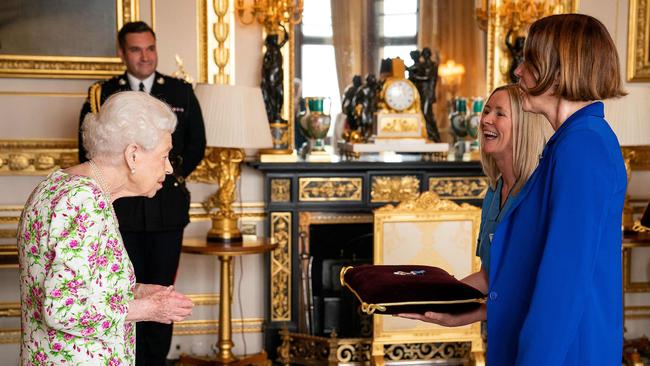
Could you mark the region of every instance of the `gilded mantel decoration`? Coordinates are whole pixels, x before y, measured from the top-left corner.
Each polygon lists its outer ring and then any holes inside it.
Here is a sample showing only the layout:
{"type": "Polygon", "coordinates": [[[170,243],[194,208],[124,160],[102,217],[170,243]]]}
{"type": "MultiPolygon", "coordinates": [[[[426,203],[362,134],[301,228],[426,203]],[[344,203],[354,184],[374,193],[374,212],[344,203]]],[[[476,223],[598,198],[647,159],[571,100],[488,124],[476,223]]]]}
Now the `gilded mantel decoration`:
{"type": "Polygon", "coordinates": [[[371,202],[398,202],[417,197],[419,195],[421,182],[417,176],[408,175],[406,176],[376,176],[372,177],[371,190],[371,202]]]}
{"type": "Polygon", "coordinates": [[[271,252],[271,262],[270,266],[271,280],[271,321],[291,321],[291,238],[292,216],[291,212],[273,212],[269,215],[271,224],[270,233],[271,238],[279,245],[277,249],[271,252]]]}
{"type": "Polygon", "coordinates": [[[429,190],[435,193],[442,198],[447,199],[482,199],[487,191],[489,185],[487,179],[484,177],[445,177],[441,178],[429,178],[429,190]]]}
{"type": "MultiPolygon", "coordinates": [[[[9,4],[7,10],[12,10],[17,14],[27,14],[12,19],[11,32],[28,35],[35,29],[52,34],[45,37],[34,36],[35,42],[46,42],[41,45],[31,43],[34,47],[15,45],[10,50],[0,53],[0,77],[73,78],[82,78],[86,79],[105,78],[122,73],[124,68],[113,46],[118,31],[124,23],[139,19],[139,0],[115,0],[113,1],[93,1],[83,2],[84,9],[78,9],[90,17],[95,16],[99,18],[85,21],[90,24],[102,24],[108,10],[115,13],[115,23],[112,29],[101,27],[83,29],[83,37],[62,32],[72,29],[77,32],[79,27],[64,27],[60,29],[48,29],[49,22],[45,14],[67,14],[57,7],[59,3],[42,2],[38,11],[31,11],[21,8],[23,2],[13,2],[14,10],[9,4]],[[70,44],[87,39],[95,40],[97,44],[103,44],[110,38],[110,50],[92,46],[82,54],[70,54],[70,44]]],[[[76,19],[68,18],[64,22],[74,24],[76,19]]]]}
{"type": "Polygon", "coordinates": [[[358,177],[335,177],[329,178],[315,177],[313,178],[299,178],[299,195],[298,200],[303,201],[361,201],[362,195],[362,178],[358,177]]]}
{"type": "Polygon", "coordinates": [[[650,81],[650,6],[648,0],[629,0],[628,34],[627,74],[627,80],[633,82],[646,82],[650,81]]]}
{"type": "Polygon", "coordinates": [[[271,180],[271,202],[289,202],[291,198],[291,180],[289,179],[276,178],[271,180]]]}

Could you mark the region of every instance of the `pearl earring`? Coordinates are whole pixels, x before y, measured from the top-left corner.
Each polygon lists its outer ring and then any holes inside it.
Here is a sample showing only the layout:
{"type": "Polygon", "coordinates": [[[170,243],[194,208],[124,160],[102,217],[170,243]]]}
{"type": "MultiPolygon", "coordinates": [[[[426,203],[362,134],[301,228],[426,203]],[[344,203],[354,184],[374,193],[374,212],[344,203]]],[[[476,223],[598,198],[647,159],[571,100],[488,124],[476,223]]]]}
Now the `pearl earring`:
{"type": "Polygon", "coordinates": [[[133,176],[135,173],[135,168],[131,168],[131,169],[130,171],[133,176]]]}

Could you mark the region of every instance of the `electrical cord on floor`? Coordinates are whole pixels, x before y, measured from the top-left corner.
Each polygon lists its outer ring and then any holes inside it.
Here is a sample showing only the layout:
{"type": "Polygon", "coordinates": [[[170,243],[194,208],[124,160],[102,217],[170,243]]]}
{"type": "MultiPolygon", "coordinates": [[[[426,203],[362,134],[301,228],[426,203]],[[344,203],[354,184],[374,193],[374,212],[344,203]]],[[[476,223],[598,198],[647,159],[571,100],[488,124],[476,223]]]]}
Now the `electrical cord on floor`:
{"type": "MultiPolygon", "coordinates": [[[[247,354],[247,345],[245,337],[245,327],[242,298],[241,293],[242,284],[244,271],[243,270],[243,256],[238,256],[239,260],[240,276],[237,287],[238,300],[238,304],[240,312],[241,324],[240,328],[241,332],[240,332],[242,340],[243,348],[245,357],[247,354]]],[[[242,195],[243,177],[243,173],[240,176],[240,185],[238,191],[239,206],[239,210],[240,214],[243,213],[243,200],[242,195]]],[[[236,261],[233,262],[236,263],[236,261]]]]}

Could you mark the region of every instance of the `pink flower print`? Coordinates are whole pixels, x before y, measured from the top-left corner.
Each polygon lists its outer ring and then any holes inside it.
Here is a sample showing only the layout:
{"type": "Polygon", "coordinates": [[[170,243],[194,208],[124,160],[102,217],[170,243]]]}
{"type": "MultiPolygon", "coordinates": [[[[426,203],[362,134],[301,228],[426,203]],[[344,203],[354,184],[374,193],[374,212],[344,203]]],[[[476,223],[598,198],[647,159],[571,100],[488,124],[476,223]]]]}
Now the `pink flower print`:
{"type": "Polygon", "coordinates": [[[69,341],[74,337],[71,334],[67,333],[64,336],[64,340],[69,341]]]}
{"type": "Polygon", "coordinates": [[[65,302],[66,307],[67,306],[71,306],[74,302],[73,298],[67,298],[65,302]]]}
{"type": "Polygon", "coordinates": [[[34,287],[33,289],[32,287],[32,292],[33,296],[38,297],[40,297],[42,294],[42,292],[40,288],[38,287],[34,287]]]}
{"type": "Polygon", "coordinates": [[[30,248],[30,252],[34,255],[36,255],[38,252],[38,248],[37,250],[36,246],[31,246],[30,248]]]}
{"type": "Polygon", "coordinates": [[[61,295],[61,291],[58,289],[56,289],[51,292],[51,296],[55,298],[59,298],[61,295]]]}
{"type": "Polygon", "coordinates": [[[41,316],[40,318],[40,313],[38,311],[34,311],[33,314],[33,318],[36,320],[40,320],[41,316]]]}
{"type": "Polygon", "coordinates": [[[107,258],[104,256],[102,256],[98,258],[98,265],[102,267],[105,267],[107,264],[107,258]]]}
{"type": "Polygon", "coordinates": [[[119,270],[119,265],[117,264],[113,264],[111,267],[111,271],[114,272],[120,271],[119,270]]]}
{"type": "Polygon", "coordinates": [[[45,254],[46,259],[50,260],[51,262],[56,256],[56,255],[54,251],[47,251],[45,254]]]}
{"type": "Polygon", "coordinates": [[[52,337],[56,334],[56,330],[52,329],[50,329],[49,331],[48,329],[47,335],[48,333],[48,337],[52,337]]]}
{"type": "Polygon", "coordinates": [[[108,329],[110,326],[111,325],[109,321],[104,321],[102,324],[102,328],[104,329],[108,329]]]}
{"type": "Polygon", "coordinates": [[[110,359],[108,366],[117,366],[121,365],[121,361],[118,359],[113,357],[113,358],[110,359]]]}
{"type": "Polygon", "coordinates": [[[72,240],[71,242],[70,240],[69,247],[72,248],[73,248],[73,249],[78,247],[78,241],[76,240],[72,240]]]}
{"type": "Polygon", "coordinates": [[[40,362],[42,362],[46,361],[46,357],[47,358],[44,352],[40,351],[35,354],[35,359],[40,362]]]}
{"type": "Polygon", "coordinates": [[[54,344],[52,348],[55,352],[57,352],[61,351],[62,347],[62,345],[58,342],[54,344]]]}
{"type": "Polygon", "coordinates": [[[67,237],[69,234],[70,233],[66,230],[63,230],[61,234],[61,237],[67,237]]]}
{"type": "Polygon", "coordinates": [[[82,330],[81,334],[86,337],[94,333],[95,331],[95,329],[91,327],[87,327],[82,330]]]}
{"type": "Polygon", "coordinates": [[[24,233],[24,240],[25,242],[29,242],[30,240],[30,231],[29,233],[28,231],[24,233]]]}
{"type": "Polygon", "coordinates": [[[100,201],[99,204],[100,209],[104,210],[103,209],[107,206],[106,205],[104,201],[100,201]]]}

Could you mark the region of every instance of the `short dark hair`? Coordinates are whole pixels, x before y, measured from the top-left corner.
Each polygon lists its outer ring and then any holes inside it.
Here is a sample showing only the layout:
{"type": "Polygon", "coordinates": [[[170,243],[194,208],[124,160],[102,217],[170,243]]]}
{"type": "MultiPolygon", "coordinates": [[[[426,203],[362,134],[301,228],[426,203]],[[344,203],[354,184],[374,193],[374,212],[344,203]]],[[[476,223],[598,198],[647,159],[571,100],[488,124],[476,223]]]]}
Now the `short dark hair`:
{"type": "Polygon", "coordinates": [[[537,85],[526,91],[533,95],[540,95],[557,83],[555,94],[560,97],[572,101],[582,101],[601,100],[623,96],[627,94],[622,88],[619,60],[615,44],[605,26],[598,20],[590,16],[581,14],[562,14],[549,16],[536,21],[531,25],[525,42],[524,59],[536,79],[537,85]]]}
{"type": "Polygon", "coordinates": [[[135,21],[133,22],[129,22],[123,25],[123,27],[119,30],[118,35],[118,42],[120,49],[124,49],[127,34],[132,33],[137,33],[150,32],[154,38],[155,41],[156,37],[155,33],[151,27],[146,23],[142,21],[135,21]]]}

